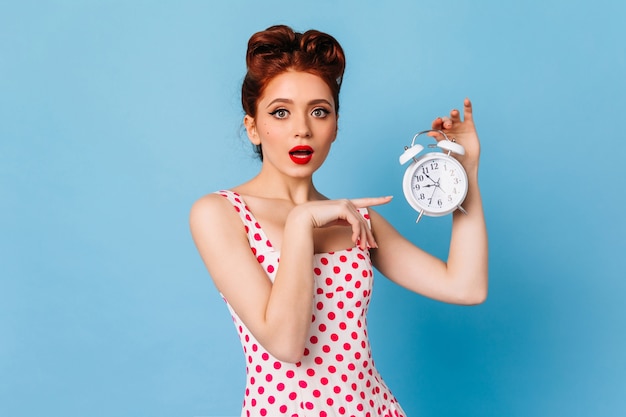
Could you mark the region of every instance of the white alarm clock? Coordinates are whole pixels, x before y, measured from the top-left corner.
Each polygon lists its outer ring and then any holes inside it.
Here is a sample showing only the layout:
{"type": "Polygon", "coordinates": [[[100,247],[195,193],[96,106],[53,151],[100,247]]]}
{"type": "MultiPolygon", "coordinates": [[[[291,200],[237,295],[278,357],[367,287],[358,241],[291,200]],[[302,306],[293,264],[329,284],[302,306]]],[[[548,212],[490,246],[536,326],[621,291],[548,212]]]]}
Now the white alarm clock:
{"type": "Polygon", "coordinates": [[[468,189],[468,180],[466,172],[460,162],[450,154],[454,153],[460,155],[465,153],[463,146],[448,138],[442,130],[426,130],[415,134],[410,147],[405,147],[405,152],[398,158],[401,165],[413,160],[407,168],[403,178],[403,192],[408,202],[419,214],[416,223],[421,219],[423,215],[434,217],[443,216],[458,210],[466,213],[461,205],[466,197],[468,189]],[[439,148],[439,151],[428,152],[418,156],[424,150],[424,146],[414,143],[419,136],[431,132],[437,132],[445,138],[427,146],[431,148],[439,148]]]}

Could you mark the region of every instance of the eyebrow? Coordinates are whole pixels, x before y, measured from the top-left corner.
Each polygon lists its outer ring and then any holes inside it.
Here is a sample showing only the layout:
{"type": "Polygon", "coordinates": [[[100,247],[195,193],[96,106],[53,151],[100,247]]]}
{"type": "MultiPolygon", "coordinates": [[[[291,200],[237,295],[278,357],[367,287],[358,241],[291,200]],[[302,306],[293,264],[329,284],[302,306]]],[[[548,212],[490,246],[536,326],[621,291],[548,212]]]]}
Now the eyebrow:
{"type": "MultiPolygon", "coordinates": [[[[277,103],[281,103],[292,104],[295,102],[293,100],[284,98],[278,98],[273,100],[265,107],[268,108],[277,103]]],[[[328,100],[324,99],[316,99],[312,100],[307,103],[308,105],[325,104],[331,107],[332,107],[332,105],[328,100]]]]}

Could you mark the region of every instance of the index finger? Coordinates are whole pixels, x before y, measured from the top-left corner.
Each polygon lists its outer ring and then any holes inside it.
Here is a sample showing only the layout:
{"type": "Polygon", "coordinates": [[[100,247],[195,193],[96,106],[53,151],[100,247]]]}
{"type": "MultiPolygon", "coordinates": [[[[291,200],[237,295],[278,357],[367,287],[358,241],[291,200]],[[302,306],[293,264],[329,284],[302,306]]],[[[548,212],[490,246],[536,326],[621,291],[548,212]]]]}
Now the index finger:
{"type": "Polygon", "coordinates": [[[392,200],[393,196],[385,196],[383,197],[379,197],[359,198],[350,200],[355,207],[361,208],[371,206],[376,206],[386,204],[392,200]]]}
{"type": "Polygon", "coordinates": [[[472,120],[473,118],[473,111],[471,102],[469,98],[465,98],[464,103],[464,120],[472,120]]]}

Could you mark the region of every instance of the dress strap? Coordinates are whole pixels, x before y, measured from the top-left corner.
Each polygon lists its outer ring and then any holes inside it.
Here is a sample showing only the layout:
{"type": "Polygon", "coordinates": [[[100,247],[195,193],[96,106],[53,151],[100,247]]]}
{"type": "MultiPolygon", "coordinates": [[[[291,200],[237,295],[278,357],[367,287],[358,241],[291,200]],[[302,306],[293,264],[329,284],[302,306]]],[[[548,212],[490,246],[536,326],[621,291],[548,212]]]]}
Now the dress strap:
{"type": "Polygon", "coordinates": [[[216,193],[224,197],[232,204],[234,209],[238,212],[246,231],[250,245],[250,246],[255,253],[267,252],[269,250],[273,250],[271,243],[258,222],[248,207],[240,194],[230,190],[221,190],[214,193],[216,193]]]}

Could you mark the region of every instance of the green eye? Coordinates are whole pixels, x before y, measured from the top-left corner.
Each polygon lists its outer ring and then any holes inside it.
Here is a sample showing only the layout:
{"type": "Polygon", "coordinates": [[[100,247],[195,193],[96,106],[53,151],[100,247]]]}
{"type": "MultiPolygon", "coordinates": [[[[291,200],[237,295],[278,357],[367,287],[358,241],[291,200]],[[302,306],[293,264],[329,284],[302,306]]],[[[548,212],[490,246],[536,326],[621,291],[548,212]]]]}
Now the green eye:
{"type": "Polygon", "coordinates": [[[331,112],[324,108],[317,108],[312,111],[312,115],[315,117],[321,118],[325,117],[331,112]]]}
{"type": "Polygon", "coordinates": [[[279,119],[282,119],[287,117],[288,115],[288,111],[285,109],[279,108],[281,109],[277,109],[269,114],[279,119]]]}

